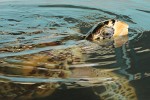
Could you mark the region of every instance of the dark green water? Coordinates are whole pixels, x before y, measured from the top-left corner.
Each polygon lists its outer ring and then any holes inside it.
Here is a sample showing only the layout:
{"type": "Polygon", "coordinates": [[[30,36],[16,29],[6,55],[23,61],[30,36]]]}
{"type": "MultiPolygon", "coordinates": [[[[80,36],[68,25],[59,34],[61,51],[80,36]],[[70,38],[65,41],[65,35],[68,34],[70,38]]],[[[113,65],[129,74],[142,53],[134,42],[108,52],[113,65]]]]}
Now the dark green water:
{"type": "MultiPolygon", "coordinates": [[[[6,59],[10,57],[25,56],[29,54],[34,54],[45,51],[53,49],[64,48],[69,47],[75,44],[77,40],[73,39],[77,36],[86,34],[92,26],[101,21],[113,18],[116,19],[121,20],[129,24],[129,41],[121,47],[113,49],[113,52],[104,54],[93,51],[89,56],[85,63],[96,64],[95,68],[96,67],[105,69],[120,68],[117,72],[127,77],[129,81],[135,89],[137,96],[139,100],[149,100],[150,98],[150,60],[150,40],[149,42],[150,34],[150,1],[146,0],[123,0],[119,1],[103,0],[65,0],[27,0],[23,1],[19,0],[12,0],[8,1],[2,0],[0,3],[0,56],[1,60],[6,59]],[[64,43],[58,46],[44,46],[38,45],[44,43],[49,43],[61,40],[70,35],[74,37],[70,38],[66,38],[64,43]],[[27,49],[21,47],[22,46],[32,46],[27,49]]],[[[83,88],[64,89],[56,91],[53,95],[43,99],[44,100],[99,100],[99,97],[94,94],[91,87],[83,88]]],[[[33,81],[38,82],[42,81],[35,78],[31,79],[25,79],[20,77],[15,78],[11,77],[5,77],[5,75],[1,75],[0,77],[8,79],[12,81],[33,81]]],[[[47,82],[50,80],[46,80],[47,82]]]]}

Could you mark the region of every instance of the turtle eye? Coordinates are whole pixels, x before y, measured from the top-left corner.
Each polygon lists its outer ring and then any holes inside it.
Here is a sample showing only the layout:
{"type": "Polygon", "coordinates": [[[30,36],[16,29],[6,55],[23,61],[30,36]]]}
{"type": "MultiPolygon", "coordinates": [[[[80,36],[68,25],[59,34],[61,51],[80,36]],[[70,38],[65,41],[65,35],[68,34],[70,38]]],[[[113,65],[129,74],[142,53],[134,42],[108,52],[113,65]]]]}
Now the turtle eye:
{"type": "Polygon", "coordinates": [[[105,33],[106,36],[110,35],[110,33],[105,33]]]}
{"type": "Polygon", "coordinates": [[[109,28],[105,29],[105,31],[103,32],[103,36],[106,37],[111,37],[114,33],[114,29],[110,28],[109,28]]]}
{"type": "Polygon", "coordinates": [[[103,36],[108,36],[112,34],[113,33],[110,33],[106,32],[108,33],[103,33],[103,36]]]}

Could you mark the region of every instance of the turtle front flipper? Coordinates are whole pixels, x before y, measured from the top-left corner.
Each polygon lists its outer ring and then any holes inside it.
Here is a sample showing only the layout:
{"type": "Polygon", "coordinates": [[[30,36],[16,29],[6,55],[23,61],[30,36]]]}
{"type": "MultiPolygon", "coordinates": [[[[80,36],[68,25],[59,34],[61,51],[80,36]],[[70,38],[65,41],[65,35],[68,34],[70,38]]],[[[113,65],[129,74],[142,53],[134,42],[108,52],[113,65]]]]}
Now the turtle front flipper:
{"type": "Polygon", "coordinates": [[[126,77],[120,75],[114,72],[115,70],[119,70],[117,69],[103,69],[93,68],[91,67],[87,68],[83,67],[85,68],[76,68],[72,70],[72,76],[70,77],[79,78],[80,78],[81,82],[80,81],[77,83],[76,84],[82,85],[88,87],[92,87],[95,94],[100,97],[100,100],[137,100],[136,92],[135,91],[134,87],[131,86],[128,79],[126,79],[126,77]]]}
{"type": "Polygon", "coordinates": [[[97,87],[93,87],[94,93],[99,96],[101,100],[137,100],[137,98],[134,88],[128,83],[124,82],[124,83],[112,81],[113,82],[110,82],[106,83],[101,86],[97,87]]]}

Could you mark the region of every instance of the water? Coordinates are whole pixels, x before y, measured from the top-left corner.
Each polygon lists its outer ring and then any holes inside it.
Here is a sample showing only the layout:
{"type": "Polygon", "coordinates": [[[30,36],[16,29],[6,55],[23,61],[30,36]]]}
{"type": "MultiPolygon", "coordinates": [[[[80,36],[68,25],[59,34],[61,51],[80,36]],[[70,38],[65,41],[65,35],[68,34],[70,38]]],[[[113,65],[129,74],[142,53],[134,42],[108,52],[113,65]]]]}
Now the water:
{"type": "MultiPolygon", "coordinates": [[[[15,84],[30,84],[31,86],[24,86],[17,87],[16,91],[8,92],[10,90],[4,92],[14,95],[13,92],[22,91],[20,87],[23,87],[27,92],[38,91],[35,86],[35,85],[31,88],[32,84],[40,84],[45,85],[44,83],[53,83],[58,82],[64,85],[59,89],[55,90],[55,92],[50,96],[41,100],[61,100],[59,99],[68,100],[77,100],[75,99],[84,100],[100,100],[99,96],[94,93],[92,87],[99,89],[99,84],[94,84],[91,82],[99,81],[103,83],[108,82],[114,77],[118,77],[117,75],[118,73],[120,79],[126,77],[126,81],[130,83],[135,90],[138,100],[149,100],[150,88],[149,84],[150,80],[149,76],[150,76],[149,62],[150,56],[150,47],[148,38],[150,37],[150,19],[149,21],[150,15],[149,0],[129,0],[116,1],[106,0],[105,2],[101,0],[100,1],[92,0],[78,0],[74,1],[70,0],[57,0],[53,1],[47,0],[34,0],[30,1],[28,0],[24,1],[18,0],[1,0],[0,3],[0,72],[1,74],[0,78],[2,84],[4,82],[8,84],[14,82],[13,86],[17,86],[15,84]],[[86,74],[87,71],[86,68],[94,68],[104,70],[110,70],[106,73],[110,74],[110,75],[96,77],[90,76],[86,79],[83,74],[66,78],[54,78],[45,77],[44,73],[48,73],[49,69],[42,66],[43,64],[50,67],[44,59],[47,59],[45,55],[51,55],[48,51],[52,50],[56,51],[60,49],[72,48],[80,43],[79,37],[85,35],[91,28],[94,25],[98,22],[112,18],[121,20],[129,24],[129,34],[128,43],[122,45],[121,47],[113,49],[107,49],[94,50],[91,52],[84,55],[86,59],[83,61],[76,61],[72,64],[68,64],[64,67],[68,66],[72,68],[77,68],[84,67],[78,71],[86,74]],[[37,65],[42,74],[32,75],[27,75],[32,67],[37,65]],[[75,82],[77,82],[79,86],[75,84],[69,85],[75,82]],[[69,88],[70,89],[66,89],[66,86],[64,84],[67,84],[69,88]],[[117,74],[112,74],[115,76],[110,77],[111,75],[112,72],[117,74]]],[[[52,73],[58,71],[58,72],[62,71],[65,75],[68,75],[68,70],[63,71],[61,69],[53,69],[49,71],[52,73]]],[[[55,64],[60,63],[57,58],[53,58],[55,64]]]]}

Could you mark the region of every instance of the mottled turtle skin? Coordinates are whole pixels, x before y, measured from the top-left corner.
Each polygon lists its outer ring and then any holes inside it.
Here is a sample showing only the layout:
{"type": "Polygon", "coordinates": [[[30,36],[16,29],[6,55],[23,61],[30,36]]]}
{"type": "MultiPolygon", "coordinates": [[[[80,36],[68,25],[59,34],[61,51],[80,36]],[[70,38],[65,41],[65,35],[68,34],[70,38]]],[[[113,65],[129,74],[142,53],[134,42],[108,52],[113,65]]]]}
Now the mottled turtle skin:
{"type": "Polygon", "coordinates": [[[55,50],[48,50],[46,51],[33,54],[24,55],[20,56],[9,57],[5,59],[1,59],[0,62],[0,71],[1,75],[15,77],[27,77],[46,78],[50,78],[48,79],[54,78],[69,79],[67,78],[78,79],[80,80],[73,82],[37,82],[20,82],[3,79],[0,79],[0,99],[5,100],[31,100],[37,98],[45,97],[51,95],[56,89],[60,88],[62,84],[65,84],[67,88],[72,87],[76,87],[75,84],[78,84],[79,87],[87,87],[91,86],[96,95],[100,96],[100,100],[136,100],[136,94],[134,89],[129,83],[127,79],[123,76],[117,74],[111,70],[101,69],[90,67],[71,67],[70,65],[78,64],[82,65],[84,61],[86,58],[86,54],[87,54],[92,50],[94,50],[98,48],[103,49],[110,49],[113,44],[112,45],[114,39],[112,39],[116,29],[114,26],[118,21],[116,20],[110,20],[99,23],[90,30],[84,38],[84,39],[80,41],[77,45],[70,47],[63,48],[55,50]],[[101,88],[102,86],[105,91],[101,92],[101,88]]]}

